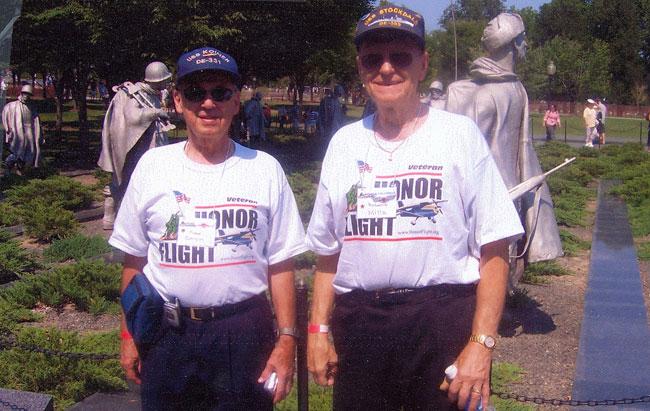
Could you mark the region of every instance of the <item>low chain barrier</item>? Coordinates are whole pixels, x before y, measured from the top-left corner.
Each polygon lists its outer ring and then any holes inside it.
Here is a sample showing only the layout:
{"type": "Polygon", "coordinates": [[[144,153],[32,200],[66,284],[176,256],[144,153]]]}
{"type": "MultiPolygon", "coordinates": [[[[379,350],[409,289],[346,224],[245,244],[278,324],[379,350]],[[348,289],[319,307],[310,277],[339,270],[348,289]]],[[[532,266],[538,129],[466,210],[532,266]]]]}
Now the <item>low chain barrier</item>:
{"type": "Polygon", "coordinates": [[[525,403],[533,403],[538,405],[569,406],[605,406],[624,405],[642,403],[650,403],[650,395],[647,395],[636,398],[626,398],[614,400],[572,400],[552,399],[548,399],[540,397],[532,397],[510,393],[492,392],[493,395],[505,400],[513,400],[525,403]]]}
{"type": "MultiPolygon", "coordinates": [[[[613,400],[573,400],[551,399],[540,397],[532,397],[510,393],[496,392],[491,393],[502,400],[513,400],[525,403],[533,403],[538,405],[569,406],[604,406],[625,405],[641,403],[650,403],[650,395],[634,398],[625,398],[613,400]]],[[[84,360],[101,361],[119,359],[119,354],[84,353],[76,352],[69,352],[44,348],[22,343],[18,343],[13,335],[5,335],[0,337],[0,350],[13,348],[36,353],[41,353],[47,356],[55,356],[73,360],[84,360]]],[[[24,409],[0,399],[0,405],[7,407],[12,410],[23,411],[28,411],[24,409]]]]}
{"type": "Polygon", "coordinates": [[[43,354],[47,356],[55,356],[72,360],[81,360],[104,361],[108,360],[119,359],[119,354],[86,353],[76,352],[69,352],[44,348],[28,344],[25,344],[17,342],[15,336],[10,334],[10,335],[5,334],[5,335],[0,336],[0,350],[15,348],[25,351],[43,354]]]}

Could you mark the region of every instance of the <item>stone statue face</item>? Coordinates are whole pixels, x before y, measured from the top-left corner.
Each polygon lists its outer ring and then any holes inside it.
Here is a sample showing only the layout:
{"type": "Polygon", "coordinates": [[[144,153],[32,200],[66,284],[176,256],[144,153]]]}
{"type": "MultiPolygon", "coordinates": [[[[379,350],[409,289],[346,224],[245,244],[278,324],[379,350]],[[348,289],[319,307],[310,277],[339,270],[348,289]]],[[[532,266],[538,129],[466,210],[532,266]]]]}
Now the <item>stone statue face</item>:
{"type": "Polygon", "coordinates": [[[165,81],[153,82],[146,82],[155,90],[156,90],[160,91],[169,87],[171,80],[163,80],[165,81]]]}
{"type": "Polygon", "coordinates": [[[502,13],[490,21],[484,30],[481,41],[485,49],[489,52],[493,52],[507,45],[524,33],[525,29],[522,19],[518,14],[510,13],[502,13]]]}

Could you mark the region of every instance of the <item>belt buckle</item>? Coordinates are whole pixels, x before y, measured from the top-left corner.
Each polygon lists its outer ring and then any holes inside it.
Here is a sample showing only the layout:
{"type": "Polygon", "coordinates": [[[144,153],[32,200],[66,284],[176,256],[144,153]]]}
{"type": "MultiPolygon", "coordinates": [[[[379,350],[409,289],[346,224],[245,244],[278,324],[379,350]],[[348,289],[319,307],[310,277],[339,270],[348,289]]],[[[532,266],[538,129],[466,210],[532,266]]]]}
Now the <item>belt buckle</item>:
{"type": "Polygon", "coordinates": [[[189,308],[190,312],[190,318],[193,320],[197,321],[201,321],[202,319],[196,316],[195,312],[195,308],[193,307],[191,307],[189,308]]]}

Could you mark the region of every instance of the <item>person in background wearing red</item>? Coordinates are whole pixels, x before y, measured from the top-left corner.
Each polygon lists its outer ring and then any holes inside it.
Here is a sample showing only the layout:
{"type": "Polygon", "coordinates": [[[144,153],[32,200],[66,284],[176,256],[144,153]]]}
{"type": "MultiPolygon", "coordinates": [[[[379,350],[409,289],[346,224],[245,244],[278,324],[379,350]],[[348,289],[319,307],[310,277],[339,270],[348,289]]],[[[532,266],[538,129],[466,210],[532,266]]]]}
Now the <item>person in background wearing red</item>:
{"type": "Polygon", "coordinates": [[[557,127],[561,127],[561,122],[560,115],[555,104],[550,104],[548,109],[546,111],[543,120],[543,124],[546,129],[546,141],[552,141],[555,137],[555,131],[557,127]]]}

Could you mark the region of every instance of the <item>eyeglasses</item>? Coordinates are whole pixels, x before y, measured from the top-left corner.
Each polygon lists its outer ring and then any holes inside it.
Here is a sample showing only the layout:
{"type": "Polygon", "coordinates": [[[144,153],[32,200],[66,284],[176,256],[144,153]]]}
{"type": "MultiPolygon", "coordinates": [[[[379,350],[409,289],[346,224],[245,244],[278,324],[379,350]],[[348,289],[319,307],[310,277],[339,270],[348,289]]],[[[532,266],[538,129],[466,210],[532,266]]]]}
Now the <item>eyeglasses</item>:
{"type": "Polygon", "coordinates": [[[198,86],[194,85],[186,88],[182,90],[182,94],[187,100],[191,102],[198,103],[204,101],[207,91],[209,94],[211,99],[215,102],[223,102],[228,101],[233,97],[234,91],[228,88],[222,87],[217,87],[210,90],[206,90],[198,86]]]}
{"type": "MultiPolygon", "coordinates": [[[[404,69],[409,67],[413,61],[413,57],[411,53],[405,52],[395,52],[393,53],[389,53],[388,60],[393,67],[399,69],[404,69]]],[[[383,55],[376,52],[360,56],[361,64],[366,70],[378,70],[383,64],[385,60],[383,55]]]]}

